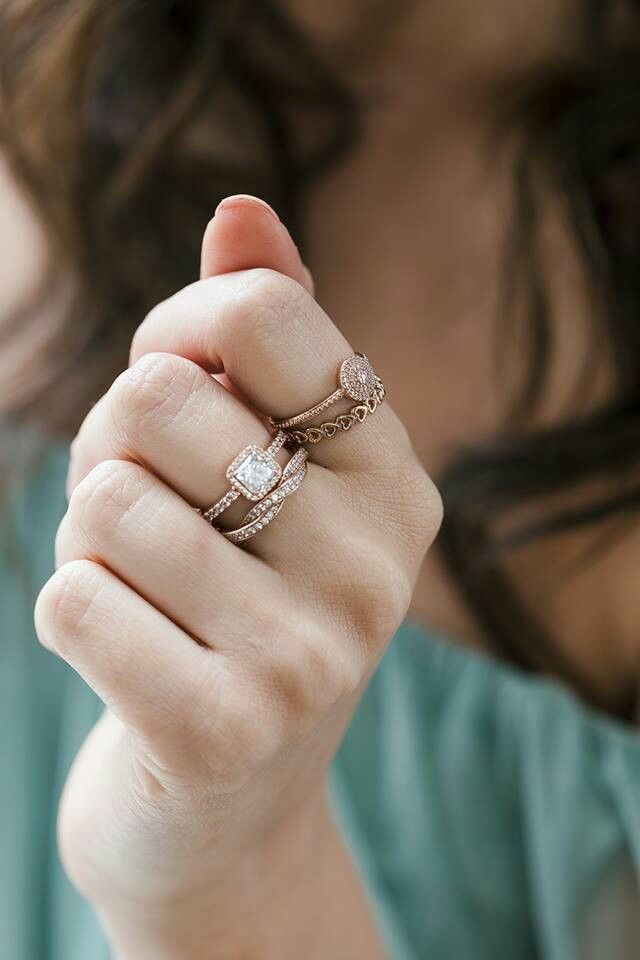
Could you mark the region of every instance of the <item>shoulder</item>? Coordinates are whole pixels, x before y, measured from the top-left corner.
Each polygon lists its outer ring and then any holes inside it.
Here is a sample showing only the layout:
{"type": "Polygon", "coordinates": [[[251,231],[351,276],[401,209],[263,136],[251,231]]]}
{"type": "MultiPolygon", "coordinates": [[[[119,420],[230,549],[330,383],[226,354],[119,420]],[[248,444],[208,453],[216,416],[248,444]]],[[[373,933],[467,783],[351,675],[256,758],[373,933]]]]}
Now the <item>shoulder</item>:
{"type": "Polygon", "coordinates": [[[562,892],[545,922],[554,927],[571,926],[576,909],[599,885],[615,857],[633,859],[640,846],[640,823],[634,813],[640,793],[640,741],[633,732],[589,710],[559,684],[521,674],[478,653],[456,648],[416,627],[405,626],[392,643],[350,727],[333,769],[348,820],[374,865],[377,878],[418,943],[428,915],[436,942],[464,919],[452,916],[456,904],[465,906],[464,926],[481,931],[500,918],[504,934],[522,940],[537,906],[530,901],[547,889],[557,889],[557,877],[564,877],[562,892]]]}

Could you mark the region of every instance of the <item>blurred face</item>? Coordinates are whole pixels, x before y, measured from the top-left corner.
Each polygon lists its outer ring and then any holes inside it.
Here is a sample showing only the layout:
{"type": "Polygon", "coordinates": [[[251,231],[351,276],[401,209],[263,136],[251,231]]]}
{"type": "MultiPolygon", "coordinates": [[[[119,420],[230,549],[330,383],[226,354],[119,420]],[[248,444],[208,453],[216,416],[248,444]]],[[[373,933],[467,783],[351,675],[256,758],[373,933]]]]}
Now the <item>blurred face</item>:
{"type": "MultiPolygon", "coordinates": [[[[363,129],[358,145],[311,193],[307,211],[307,253],[321,303],[342,328],[355,348],[364,350],[383,371],[390,397],[427,469],[436,477],[462,447],[476,444],[498,432],[528,364],[527,317],[528,291],[505,310],[510,228],[514,214],[514,164],[521,134],[515,124],[507,136],[496,134],[506,95],[516,91],[525,73],[542,69],[545,62],[578,57],[585,42],[585,4],[572,0],[540,0],[525,4],[493,0],[479,8],[472,0],[431,0],[427,3],[390,4],[304,0],[289,4],[290,12],[312,35],[330,66],[361,95],[363,129]]],[[[610,621],[611,606],[622,611],[637,538],[627,538],[624,549],[567,577],[567,570],[599,534],[589,529],[558,539],[546,538],[514,556],[508,568],[521,594],[572,659],[593,674],[595,684],[614,688],[628,669],[628,652],[602,640],[621,632],[610,621]]],[[[540,181],[536,197],[543,274],[555,323],[548,382],[537,420],[551,422],[601,401],[610,384],[610,368],[602,350],[586,381],[580,377],[590,342],[592,305],[572,235],[550,191],[540,181]]],[[[417,611],[455,636],[483,642],[437,565],[437,550],[429,555],[415,602],[417,611]]]]}
{"type": "MultiPolygon", "coordinates": [[[[506,343],[501,318],[508,233],[512,213],[514,146],[517,138],[496,136],[498,113],[522,72],[558,55],[576,55],[583,5],[572,0],[543,0],[522,6],[499,0],[483,5],[482,16],[470,0],[437,0],[396,4],[305,0],[287,5],[290,13],[311,37],[330,66],[363,100],[363,132],[358,147],[319,185],[308,202],[308,253],[322,302],[357,346],[383,357],[394,401],[427,465],[437,471],[450,455],[451,447],[496,431],[526,363],[520,342],[506,343]]],[[[587,343],[582,283],[570,238],[550,204],[541,197],[549,286],[563,317],[543,416],[554,417],[571,395],[587,343]]],[[[602,388],[594,377],[594,396],[602,388]]]]}

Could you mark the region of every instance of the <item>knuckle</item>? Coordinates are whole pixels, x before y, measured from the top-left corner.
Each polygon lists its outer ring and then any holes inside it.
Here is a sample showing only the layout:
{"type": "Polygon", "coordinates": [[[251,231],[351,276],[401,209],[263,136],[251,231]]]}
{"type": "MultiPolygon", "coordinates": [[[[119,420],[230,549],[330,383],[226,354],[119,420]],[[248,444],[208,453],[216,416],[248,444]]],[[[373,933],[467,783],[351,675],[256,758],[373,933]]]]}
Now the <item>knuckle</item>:
{"type": "Polygon", "coordinates": [[[387,534],[391,545],[396,548],[400,547],[403,557],[412,569],[419,564],[439,531],[443,516],[443,505],[439,491],[412,451],[408,456],[390,457],[388,466],[378,467],[374,475],[364,475],[359,472],[350,474],[350,482],[344,493],[348,507],[366,520],[369,525],[387,534]]]}
{"type": "Polygon", "coordinates": [[[435,539],[442,523],[443,515],[443,505],[441,496],[437,487],[417,459],[413,459],[406,465],[400,476],[399,488],[402,492],[404,527],[409,541],[416,544],[421,555],[420,560],[435,539]]]}
{"type": "Polygon", "coordinates": [[[413,583],[408,566],[400,561],[395,551],[385,550],[379,545],[367,545],[366,550],[356,551],[349,564],[350,574],[342,587],[342,599],[349,612],[349,618],[356,635],[367,649],[376,650],[390,640],[404,618],[411,602],[413,590],[413,583]]]}
{"type": "Polygon", "coordinates": [[[156,326],[172,316],[184,292],[180,291],[159,302],[151,308],[133,334],[130,350],[130,358],[139,357],[147,353],[147,346],[151,341],[152,333],[156,326]]]}
{"type": "Polygon", "coordinates": [[[176,677],[175,689],[158,711],[157,723],[158,733],[178,747],[181,761],[194,772],[201,770],[205,777],[211,779],[212,772],[220,767],[218,747],[226,733],[226,717],[221,716],[220,704],[223,698],[218,690],[217,671],[200,663],[198,671],[189,672],[187,688],[182,677],[176,677]],[[185,688],[189,691],[187,701],[184,694],[185,688]]]}
{"type": "Polygon", "coordinates": [[[198,711],[198,718],[189,731],[190,746],[204,772],[215,769],[217,785],[237,790],[285,750],[290,749],[309,733],[335,705],[353,694],[361,684],[367,668],[365,658],[324,626],[312,624],[300,624],[300,631],[289,630],[271,645],[256,641],[251,645],[261,652],[248,658],[245,650],[241,659],[226,658],[224,665],[218,665],[216,680],[208,685],[216,690],[214,697],[209,688],[201,698],[205,708],[198,711]],[[220,769],[225,770],[226,784],[220,784],[220,769]]]}
{"type": "Polygon", "coordinates": [[[175,423],[203,384],[206,374],[193,362],[171,354],[151,353],[145,355],[119,377],[112,388],[112,413],[117,430],[128,440],[136,440],[140,435],[162,431],[175,423]]]}
{"type": "Polygon", "coordinates": [[[318,710],[326,712],[341,700],[350,698],[359,687],[367,668],[367,660],[363,658],[359,649],[350,647],[342,637],[322,630],[320,634],[313,637],[303,645],[299,662],[299,676],[306,698],[301,702],[317,715],[318,710]]]}
{"type": "Polygon", "coordinates": [[[244,338],[248,337],[253,344],[268,344],[276,332],[279,340],[295,333],[296,328],[306,328],[305,320],[309,311],[310,297],[303,287],[294,280],[275,271],[264,268],[257,268],[247,272],[244,284],[236,293],[230,305],[229,320],[229,330],[236,331],[241,327],[244,338]]]}
{"type": "Polygon", "coordinates": [[[237,709],[231,717],[228,728],[229,734],[227,742],[230,756],[240,763],[236,768],[235,777],[250,777],[272,761],[282,749],[283,739],[281,725],[276,714],[258,690],[245,704],[244,709],[237,709]]]}
{"type": "Polygon", "coordinates": [[[265,700],[263,689],[247,676],[240,676],[235,669],[223,670],[224,683],[218,685],[217,702],[206,711],[201,712],[199,724],[190,733],[191,743],[195,744],[205,768],[209,765],[215,772],[217,786],[238,787],[251,778],[255,772],[277,755],[282,745],[281,730],[265,700]],[[220,777],[222,769],[227,783],[222,783],[220,777]]]}
{"type": "Polygon", "coordinates": [[[66,564],[57,571],[43,587],[36,602],[35,615],[36,630],[41,643],[45,646],[52,646],[63,658],[70,643],[80,640],[91,632],[100,616],[98,609],[100,596],[105,587],[104,571],[98,564],[88,560],[75,560],[66,564]]]}
{"type": "Polygon", "coordinates": [[[368,635],[375,641],[387,642],[395,632],[406,614],[412,598],[413,586],[407,568],[388,553],[380,551],[367,563],[367,575],[361,600],[361,607],[368,624],[368,635]]]}
{"type": "Polygon", "coordinates": [[[68,534],[69,520],[68,511],[61,520],[56,532],[54,542],[54,556],[56,569],[64,565],[66,553],[69,549],[68,534]]]}
{"type": "Polygon", "coordinates": [[[93,546],[102,541],[104,537],[118,528],[129,512],[139,504],[150,488],[149,478],[144,469],[138,465],[127,461],[107,460],[97,465],[76,487],[69,502],[68,515],[73,532],[80,542],[93,546]]]}
{"type": "Polygon", "coordinates": [[[296,633],[263,667],[261,678],[267,701],[271,704],[273,712],[283,725],[282,735],[288,738],[303,735],[317,723],[318,719],[334,707],[337,702],[352,694],[361,681],[364,671],[362,662],[343,640],[328,634],[326,629],[307,626],[296,633]]]}

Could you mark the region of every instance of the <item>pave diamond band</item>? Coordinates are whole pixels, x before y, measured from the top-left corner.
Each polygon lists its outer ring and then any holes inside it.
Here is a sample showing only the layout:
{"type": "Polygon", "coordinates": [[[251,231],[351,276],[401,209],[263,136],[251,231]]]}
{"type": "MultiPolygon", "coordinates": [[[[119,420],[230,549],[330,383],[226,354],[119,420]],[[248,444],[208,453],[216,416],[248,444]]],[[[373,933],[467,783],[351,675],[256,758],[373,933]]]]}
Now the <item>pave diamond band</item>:
{"type": "Polygon", "coordinates": [[[226,476],[232,486],[218,501],[204,511],[198,511],[210,524],[234,502],[241,496],[251,501],[259,501],[277,485],[282,475],[282,469],[276,457],[284,445],[287,437],[283,431],[279,431],[265,450],[254,444],[245,447],[229,466],[226,472],[226,476]]]}
{"type": "Polygon", "coordinates": [[[294,454],[284,470],[281,481],[277,487],[264,499],[252,507],[243,520],[243,525],[250,523],[257,519],[273,505],[280,502],[291,493],[295,491],[301,482],[306,471],[306,461],[309,453],[301,447],[294,454]]]}
{"type": "Polygon", "coordinates": [[[339,386],[334,392],[314,406],[300,413],[285,419],[270,418],[271,425],[277,429],[289,429],[309,421],[322,413],[340,399],[347,398],[362,403],[366,401],[373,396],[379,381],[368,358],[363,353],[354,353],[343,361],[340,367],[338,375],[339,386]]]}
{"type": "Polygon", "coordinates": [[[376,384],[373,394],[362,403],[351,408],[347,413],[337,416],[334,421],[327,421],[315,426],[310,426],[305,429],[292,429],[286,431],[287,436],[286,443],[288,447],[295,447],[302,444],[316,444],[325,439],[331,439],[339,432],[346,432],[358,423],[363,423],[368,416],[374,413],[385,398],[385,388],[383,382],[376,376],[376,384]]]}

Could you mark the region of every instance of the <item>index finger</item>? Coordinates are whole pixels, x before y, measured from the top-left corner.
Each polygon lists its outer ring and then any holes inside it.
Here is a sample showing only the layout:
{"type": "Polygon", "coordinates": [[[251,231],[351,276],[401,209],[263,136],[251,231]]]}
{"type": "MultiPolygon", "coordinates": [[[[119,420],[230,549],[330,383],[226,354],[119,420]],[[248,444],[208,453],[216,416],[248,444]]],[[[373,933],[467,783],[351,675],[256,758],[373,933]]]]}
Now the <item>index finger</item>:
{"type": "MultiPolygon", "coordinates": [[[[260,268],[226,274],[199,281],[155,307],[138,329],[132,345],[131,361],[150,351],[180,354],[214,373],[225,373],[250,405],[262,413],[277,418],[290,417],[313,406],[336,390],[340,365],[354,350],[314,299],[298,282],[272,270],[260,268]]],[[[386,402],[371,415],[354,424],[348,432],[337,431],[331,439],[324,439],[310,450],[314,461],[333,468],[340,467],[350,471],[383,467],[387,471],[401,452],[407,455],[411,450],[406,432],[386,402]]],[[[321,420],[333,420],[356,404],[344,398],[327,410],[321,420]]]]}

